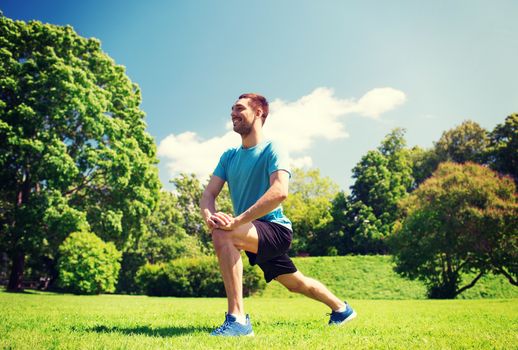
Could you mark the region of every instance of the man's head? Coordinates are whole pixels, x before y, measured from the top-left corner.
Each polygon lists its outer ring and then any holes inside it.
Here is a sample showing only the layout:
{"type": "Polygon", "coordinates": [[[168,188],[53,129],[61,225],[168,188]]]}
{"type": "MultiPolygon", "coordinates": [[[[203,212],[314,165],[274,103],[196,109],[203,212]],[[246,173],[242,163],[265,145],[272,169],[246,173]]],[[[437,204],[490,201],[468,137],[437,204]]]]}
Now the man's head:
{"type": "Polygon", "coordinates": [[[269,112],[269,107],[267,99],[260,95],[252,93],[247,93],[239,96],[239,98],[233,106],[231,114],[234,130],[241,135],[246,135],[251,132],[254,123],[260,120],[262,126],[264,123],[269,112]]]}
{"type": "Polygon", "coordinates": [[[268,102],[264,96],[258,94],[252,93],[246,93],[239,96],[239,99],[249,99],[249,104],[254,111],[254,112],[259,113],[258,111],[261,111],[260,117],[262,118],[262,123],[264,124],[269,112],[269,106],[268,102]]]}

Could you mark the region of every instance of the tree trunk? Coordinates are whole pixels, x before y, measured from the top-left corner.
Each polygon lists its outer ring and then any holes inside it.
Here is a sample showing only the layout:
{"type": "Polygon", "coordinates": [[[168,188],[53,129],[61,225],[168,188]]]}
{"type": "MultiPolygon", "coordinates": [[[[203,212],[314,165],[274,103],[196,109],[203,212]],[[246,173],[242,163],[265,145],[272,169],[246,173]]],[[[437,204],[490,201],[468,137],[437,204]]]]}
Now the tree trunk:
{"type": "Polygon", "coordinates": [[[509,273],[502,267],[501,267],[497,269],[497,273],[498,272],[505,276],[512,285],[517,286],[518,286],[518,280],[509,273]]]}
{"type": "MultiPolygon", "coordinates": [[[[21,247],[17,247],[17,237],[14,237],[14,239],[11,256],[12,261],[12,265],[11,272],[7,288],[8,291],[14,292],[18,292],[23,291],[23,276],[25,265],[25,253],[21,247]]],[[[18,191],[17,202],[16,204],[18,208],[27,203],[29,198],[30,192],[30,188],[29,171],[26,169],[23,178],[23,182],[20,191],[18,191]]],[[[17,221],[13,221],[12,225],[12,229],[16,229],[17,221]]]]}
{"type": "Polygon", "coordinates": [[[15,251],[12,256],[12,267],[8,285],[7,290],[11,292],[18,292],[23,291],[23,284],[22,286],[24,268],[25,264],[25,254],[21,251],[15,251]]]}

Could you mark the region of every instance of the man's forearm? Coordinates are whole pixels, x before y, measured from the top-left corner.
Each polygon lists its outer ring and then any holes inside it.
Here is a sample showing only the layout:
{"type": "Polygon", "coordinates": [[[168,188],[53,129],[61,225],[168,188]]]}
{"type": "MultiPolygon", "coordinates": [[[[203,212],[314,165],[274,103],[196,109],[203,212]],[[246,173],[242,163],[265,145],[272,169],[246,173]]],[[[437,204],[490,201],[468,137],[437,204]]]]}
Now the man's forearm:
{"type": "Polygon", "coordinates": [[[253,205],[244,212],[237,217],[236,216],[236,221],[241,225],[250,222],[259,218],[269,213],[275,209],[285,200],[287,196],[281,189],[274,187],[270,187],[270,189],[253,205]]]}
{"type": "Polygon", "coordinates": [[[210,216],[214,213],[215,213],[215,197],[208,193],[204,193],[200,201],[200,208],[202,216],[203,217],[206,222],[210,216]]]}

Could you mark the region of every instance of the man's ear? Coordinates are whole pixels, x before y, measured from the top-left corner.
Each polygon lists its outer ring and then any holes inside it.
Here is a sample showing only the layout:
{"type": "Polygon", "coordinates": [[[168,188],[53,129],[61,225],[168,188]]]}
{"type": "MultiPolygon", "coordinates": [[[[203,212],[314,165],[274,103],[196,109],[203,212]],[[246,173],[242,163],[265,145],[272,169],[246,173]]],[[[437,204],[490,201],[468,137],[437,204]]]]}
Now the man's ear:
{"type": "Polygon", "coordinates": [[[263,113],[263,110],[260,108],[259,107],[256,111],[256,117],[262,117],[263,113]]]}

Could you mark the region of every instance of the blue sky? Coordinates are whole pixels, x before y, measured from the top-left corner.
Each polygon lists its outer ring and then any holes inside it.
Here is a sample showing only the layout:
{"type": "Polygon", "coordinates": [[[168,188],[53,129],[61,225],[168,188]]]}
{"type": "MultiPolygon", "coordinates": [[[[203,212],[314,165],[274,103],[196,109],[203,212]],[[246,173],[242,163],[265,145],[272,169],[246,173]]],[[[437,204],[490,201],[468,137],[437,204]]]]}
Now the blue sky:
{"type": "Polygon", "coordinates": [[[489,130],[518,109],[518,30],[514,24],[518,8],[518,1],[264,1],[252,3],[233,1],[34,1],[2,0],[0,7],[6,17],[72,26],[81,36],[100,38],[103,50],[119,64],[126,66],[129,77],[141,87],[149,133],[155,137],[159,151],[161,180],[168,189],[167,180],[179,171],[194,171],[202,176],[215,168],[219,151],[240,141],[228,128],[230,106],[241,92],[260,92],[273,103],[272,113],[266,123],[272,138],[283,140],[295,163],[317,167],[346,190],[352,183],[351,169],[369,149],[374,149],[392,128],[401,127],[407,129],[406,139],[410,146],[430,147],[445,131],[470,118],[489,130]]]}

